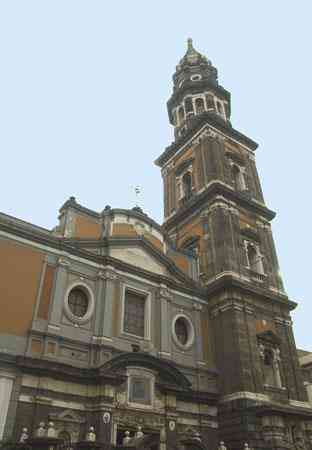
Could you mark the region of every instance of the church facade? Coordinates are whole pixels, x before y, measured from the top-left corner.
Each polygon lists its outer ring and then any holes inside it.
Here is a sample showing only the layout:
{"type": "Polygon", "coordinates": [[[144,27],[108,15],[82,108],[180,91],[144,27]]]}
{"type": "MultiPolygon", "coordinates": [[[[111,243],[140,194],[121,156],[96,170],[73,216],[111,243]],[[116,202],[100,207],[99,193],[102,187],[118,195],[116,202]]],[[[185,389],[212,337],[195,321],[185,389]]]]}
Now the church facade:
{"type": "Polygon", "coordinates": [[[140,433],[144,438],[144,447],[155,450],[186,449],[244,449],[311,449],[312,445],[311,354],[297,351],[292,329],[291,311],[297,306],[284,291],[270,224],[276,214],[265,205],[255,162],[256,143],[231,126],[231,94],[219,84],[217,70],[207,58],[196,51],[189,39],[187,52],[178,65],[173,78],[173,92],[167,106],[175,138],[155,162],[161,169],[164,187],[164,222],[161,227],[138,207],[129,210],[107,207],[101,212],[90,210],[71,197],[60,209],[58,225],[51,231],[0,213],[0,296],[2,307],[0,322],[0,439],[18,441],[23,429],[33,436],[38,428],[44,431],[52,421],[57,436],[64,440],[66,448],[71,449],[93,427],[96,438],[105,448],[123,446],[128,439],[136,447],[140,433]]]}

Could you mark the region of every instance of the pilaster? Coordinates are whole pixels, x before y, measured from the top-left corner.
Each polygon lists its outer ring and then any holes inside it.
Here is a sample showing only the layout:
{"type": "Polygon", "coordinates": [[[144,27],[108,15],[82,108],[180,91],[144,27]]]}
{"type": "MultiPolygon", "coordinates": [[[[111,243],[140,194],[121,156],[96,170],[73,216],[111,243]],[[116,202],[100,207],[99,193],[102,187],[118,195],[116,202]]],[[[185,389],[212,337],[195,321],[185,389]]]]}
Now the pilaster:
{"type": "Polygon", "coordinates": [[[163,284],[160,288],[159,292],[160,306],[160,314],[161,322],[160,326],[161,330],[160,337],[160,349],[159,356],[162,358],[171,358],[171,348],[170,325],[170,313],[171,303],[173,296],[169,289],[163,284]]]}

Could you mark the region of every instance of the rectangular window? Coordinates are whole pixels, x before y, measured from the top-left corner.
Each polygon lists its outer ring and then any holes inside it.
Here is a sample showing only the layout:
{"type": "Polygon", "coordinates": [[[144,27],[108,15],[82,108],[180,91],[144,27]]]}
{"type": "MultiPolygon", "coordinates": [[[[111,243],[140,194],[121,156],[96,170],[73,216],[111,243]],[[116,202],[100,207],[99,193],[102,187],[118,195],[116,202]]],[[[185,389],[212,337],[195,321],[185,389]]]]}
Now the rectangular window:
{"type": "Polygon", "coordinates": [[[131,377],[130,380],[130,384],[129,401],[133,403],[143,404],[146,405],[150,405],[151,403],[151,382],[149,379],[136,377],[131,377]]]}
{"type": "Polygon", "coordinates": [[[124,331],[131,334],[144,338],[145,336],[144,323],[145,325],[145,309],[146,297],[143,295],[131,291],[125,290],[124,309],[124,331]]]}

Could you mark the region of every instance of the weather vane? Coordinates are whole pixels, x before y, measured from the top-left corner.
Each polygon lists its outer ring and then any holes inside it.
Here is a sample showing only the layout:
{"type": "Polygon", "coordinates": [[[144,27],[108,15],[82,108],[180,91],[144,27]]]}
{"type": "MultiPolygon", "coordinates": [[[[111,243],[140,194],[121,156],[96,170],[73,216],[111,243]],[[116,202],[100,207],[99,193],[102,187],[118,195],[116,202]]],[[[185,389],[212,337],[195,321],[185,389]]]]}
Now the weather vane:
{"type": "Polygon", "coordinates": [[[137,185],[132,188],[134,188],[134,192],[136,197],[136,202],[135,200],[136,206],[137,207],[139,207],[139,197],[141,193],[141,187],[137,185]]]}

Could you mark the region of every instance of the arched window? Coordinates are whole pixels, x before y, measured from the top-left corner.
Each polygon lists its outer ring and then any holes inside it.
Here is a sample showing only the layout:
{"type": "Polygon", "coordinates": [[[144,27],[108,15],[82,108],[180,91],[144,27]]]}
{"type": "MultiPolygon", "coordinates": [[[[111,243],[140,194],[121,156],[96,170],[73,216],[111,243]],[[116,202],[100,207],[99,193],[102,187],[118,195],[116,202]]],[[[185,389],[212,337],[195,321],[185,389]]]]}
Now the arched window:
{"type": "Polygon", "coordinates": [[[204,112],[205,110],[205,106],[203,98],[200,97],[195,99],[195,104],[196,114],[200,114],[204,112]]]}
{"type": "Polygon", "coordinates": [[[185,100],[185,110],[186,114],[193,113],[193,104],[192,99],[191,97],[187,97],[185,100]]]}
{"type": "Polygon", "coordinates": [[[63,444],[61,445],[61,449],[64,450],[70,450],[71,448],[71,437],[69,433],[66,431],[64,430],[59,433],[58,438],[63,440],[63,444]]]}
{"type": "Polygon", "coordinates": [[[184,198],[187,199],[191,197],[192,195],[192,177],[190,173],[188,172],[186,172],[183,176],[182,181],[184,198]]]}
{"type": "Polygon", "coordinates": [[[206,99],[207,109],[209,110],[213,110],[215,109],[214,98],[212,94],[206,94],[206,99]]]}
{"type": "Polygon", "coordinates": [[[220,115],[224,115],[223,105],[222,102],[218,101],[217,102],[217,108],[218,112],[220,115]]]}
{"type": "Polygon", "coordinates": [[[184,110],[183,106],[180,106],[178,110],[178,115],[180,125],[182,123],[183,123],[185,117],[184,110]]]}
{"type": "Polygon", "coordinates": [[[265,348],[264,353],[264,360],[263,358],[264,366],[264,383],[271,386],[275,386],[276,384],[275,380],[274,367],[274,357],[273,352],[270,348],[265,348]]]}

